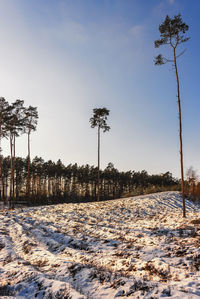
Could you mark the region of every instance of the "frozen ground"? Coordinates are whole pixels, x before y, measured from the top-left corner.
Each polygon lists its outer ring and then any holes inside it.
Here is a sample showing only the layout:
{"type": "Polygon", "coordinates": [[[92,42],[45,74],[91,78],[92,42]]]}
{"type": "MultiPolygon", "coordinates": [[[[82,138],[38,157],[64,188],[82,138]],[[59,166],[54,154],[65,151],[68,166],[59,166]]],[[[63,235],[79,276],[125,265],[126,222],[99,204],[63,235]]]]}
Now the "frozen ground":
{"type": "Polygon", "coordinates": [[[97,203],[75,204],[63,204],[51,206],[19,209],[12,211],[0,211],[0,298],[69,298],[76,299],[91,298],[95,299],[102,298],[160,298],[164,297],[177,298],[200,298],[200,208],[191,203],[187,202],[187,219],[182,218],[180,194],[173,192],[165,192],[156,194],[97,203]]]}

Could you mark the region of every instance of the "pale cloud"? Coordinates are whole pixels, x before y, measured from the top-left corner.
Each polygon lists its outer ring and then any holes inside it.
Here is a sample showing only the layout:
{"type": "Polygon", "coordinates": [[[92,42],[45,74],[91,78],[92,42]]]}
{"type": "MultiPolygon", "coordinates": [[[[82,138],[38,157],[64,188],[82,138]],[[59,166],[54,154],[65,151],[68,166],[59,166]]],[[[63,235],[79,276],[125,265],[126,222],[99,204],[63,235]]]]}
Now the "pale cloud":
{"type": "MultiPolygon", "coordinates": [[[[62,41],[71,43],[72,44],[83,44],[87,42],[88,42],[89,37],[86,28],[81,24],[76,22],[70,21],[68,22],[66,22],[60,25],[56,28],[50,29],[51,32],[50,33],[56,38],[62,41]]],[[[47,32],[44,33],[47,34],[47,32]]]]}
{"type": "Polygon", "coordinates": [[[177,4],[175,0],[162,0],[159,4],[154,7],[153,11],[154,15],[161,17],[164,17],[162,16],[167,14],[169,15],[173,13],[174,13],[174,6],[177,4]]]}
{"type": "Polygon", "coordinates": [[[141,25],[137,25],[133,26],[130,30],[131,35],[134,35],[132,36],[139,38],[137,37],[141,37],[141,35],[143,32],[143,26],[141,25]]]}

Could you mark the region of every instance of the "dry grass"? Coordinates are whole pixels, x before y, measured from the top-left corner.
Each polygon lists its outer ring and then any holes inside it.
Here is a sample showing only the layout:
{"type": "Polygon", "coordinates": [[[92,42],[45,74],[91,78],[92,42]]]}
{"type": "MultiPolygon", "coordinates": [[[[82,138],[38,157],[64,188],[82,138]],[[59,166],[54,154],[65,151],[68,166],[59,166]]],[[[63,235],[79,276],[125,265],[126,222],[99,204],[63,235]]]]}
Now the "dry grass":
{"type": "Polygon", "coordinates": [[[189,222],[192,224],[200,224],[200,218],[196,219],[193,220],[189,222]]]}

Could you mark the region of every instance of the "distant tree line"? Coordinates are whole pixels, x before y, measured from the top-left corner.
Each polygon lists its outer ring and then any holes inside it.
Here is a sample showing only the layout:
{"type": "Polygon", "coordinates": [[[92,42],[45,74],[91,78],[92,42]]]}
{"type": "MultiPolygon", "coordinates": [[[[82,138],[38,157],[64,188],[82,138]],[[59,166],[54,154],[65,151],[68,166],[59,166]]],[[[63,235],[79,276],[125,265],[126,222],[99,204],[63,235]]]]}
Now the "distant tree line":
{"type": "MultiPolygon", "coordinates": [[[[80,166],[76,164],[70,164],[66,167],[59,159],[56,163],[50,160],[46,162],[40,157],[35,157],[30,164],[30,174],[28,171],[29,162],[27,158],[16,157],[14,173],[10,169],[11,157],[9,156],[2,159],[2,183],[0,191],[0,197],[5,201],[12,197],[14,202],[25,199],[29,205],[53,203],[94,201],[98,199],[98,167],[86,165],[80,166]],[[27,195],[27,185],[28,175],[30,180],[29,195],[27,195]],[[14,183],[13,189],[9,186],[14,183]]],[[[100,200],[119,198],[125,195],[135,195],[145,193],[150,188],[152,192],[168,190],[174,189],[178,190],[179,186],[179,181],[172,177],[172,174],[168,172],[158,175],[150,175],[145,171],[137,172],[133,171],[121,172],[116,169],[111,162],[105,169],[99,171],[99,192],[100,200]]]]}

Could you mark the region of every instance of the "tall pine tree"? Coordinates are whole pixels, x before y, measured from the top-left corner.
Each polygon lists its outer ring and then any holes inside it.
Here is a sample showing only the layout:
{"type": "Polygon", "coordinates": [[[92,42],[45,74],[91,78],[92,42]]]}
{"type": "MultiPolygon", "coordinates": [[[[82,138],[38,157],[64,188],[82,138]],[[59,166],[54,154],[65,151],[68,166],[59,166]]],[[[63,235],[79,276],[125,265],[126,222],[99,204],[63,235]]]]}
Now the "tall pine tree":
{"type": "Polygon", "coordinates": [[[182,131],[182,123],[181,108],[180,89],[180,85],[178,71],[177,60],[185,51],[178,53],[177,52],[178,47],[190,39],[184,35],[188,31],[189,27],[183,22],[180,13],[172,18],[167,15],[163,23],[159,27],[160,35],[160,39],[154,41],[156,49],[163,45],[168,45],[171,47],[173,56],[171,60],[165,57],[160,54],[155,58],[155,65],[161,65],[169,62],[173,64],[175,70],[177,89],[177,97],[179,116],[179,131],[180,151],[180,155],[181,177],[181,189],[182,193],[183,211],[183,217],[186,217],[185,201],[184,186],[184,177],[183,158],[183,154],[182,131]]]}
{"type": "Polygon", "coordinates": [[[103,107],[105,108],[94,108],[93,111],[93,115],[90,119],[91,127],[93,128],[97,127],[98,131],[98,175],[97,190],[97,194],[98,202],[100,199],[100,131],[102,128],[103,132],[105,132],[110,130],[110,127],[108,126],[106,121],[110,111],[107,108],[103,107]]]}

